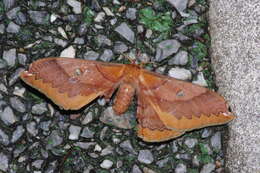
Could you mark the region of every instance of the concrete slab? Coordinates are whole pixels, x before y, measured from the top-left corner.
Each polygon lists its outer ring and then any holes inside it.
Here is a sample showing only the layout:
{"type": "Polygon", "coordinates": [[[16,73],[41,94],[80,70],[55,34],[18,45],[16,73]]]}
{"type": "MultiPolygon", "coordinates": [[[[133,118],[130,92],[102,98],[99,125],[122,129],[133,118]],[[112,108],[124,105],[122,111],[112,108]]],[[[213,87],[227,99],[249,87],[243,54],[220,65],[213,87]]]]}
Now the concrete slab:
{"type": "Polygon", "coordinates": [[[210,30],[212,41],[212,47],[211,51],[213,66],[215,70],[217,83],[219,87],[219,91],[228,101],[231,107],[232,111],[236,114],[238,118],[230,124],[230,140],[228,141],[227,152],[227,168],[232,173],[260,173],[260,0],[210,0],[210,9],[209,14],[210,30]]]}

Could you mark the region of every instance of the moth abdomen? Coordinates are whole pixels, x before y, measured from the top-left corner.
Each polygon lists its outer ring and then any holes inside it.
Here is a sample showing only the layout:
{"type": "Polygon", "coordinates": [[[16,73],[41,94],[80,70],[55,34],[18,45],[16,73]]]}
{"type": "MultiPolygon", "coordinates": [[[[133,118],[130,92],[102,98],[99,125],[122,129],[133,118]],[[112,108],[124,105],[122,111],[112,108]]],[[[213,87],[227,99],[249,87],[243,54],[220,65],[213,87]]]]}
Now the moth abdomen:
{"type": "Polygon", "coordinates": [[[114,101],[113,110],[119,115],[125,112],[128,108],[130,104],[135,93],[135,88],[131,85],[126,83],[122,83],[119,88],[114,101]]]}

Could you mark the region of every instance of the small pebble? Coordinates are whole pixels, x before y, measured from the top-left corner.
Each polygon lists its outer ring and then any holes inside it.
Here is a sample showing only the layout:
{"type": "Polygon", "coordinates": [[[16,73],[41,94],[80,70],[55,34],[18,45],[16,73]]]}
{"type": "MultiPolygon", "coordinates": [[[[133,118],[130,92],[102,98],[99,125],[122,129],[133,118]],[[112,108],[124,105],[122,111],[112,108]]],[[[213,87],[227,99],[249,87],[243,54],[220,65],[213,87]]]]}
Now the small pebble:
{"type": "Polygon", "coordinates": [[[38,104],[35,104],[32,108],[32,113],[38,115],[40,115],[48,111],[46,103],[42,103],[38,104]]]}
{"type": "Polygon", "coordinates": [[[112,161],[106,159],[106,160],[103,161],[100,165],[100,167],[106,169],[110,169],[112,167],[113,163],[112,161]]]}
{"type": "Polygon", "coordinates": [[[69,46],[69,47],[65,49],[61,52],[60,57],[62,57],[75,58],[76,52],[75,48],[73,46],[69,46]]]}
{"type": "Polygon", "coordinates": [[[67,0],[67,4],[71,6],[73,8],[73,12],[76,14],[81,14],[82,12],[81,2],[74,0],[67,0]]]}
{"type": "Polygon", "coordinates": [[[121,23],[118,27],[115,28],[115,31],[121,35],[121,36],[127,40],[132,43],[134,43],[135,38],[135,34],[134,33],[129,26],[125,23],[121,23]]]}
{"type": "Polygon", "coordinates": [[[211,146],[212,146],[214,150],[219,151],[221,148],[221,133],[220,132],[216,132],[211,138],[210,140],[211,146]]]}
{"type": "Polygon", "coordinates": [[[175,173],[187,173],[187,166],[182,163],[181,163],[177,164],[177,165],[175,169],[175,173]]]}
{"type": "Polygon", "coordinates": [[[152,154],[150,150],[140,150],[138,156],[138,160],[139,162],[147,164],[151,164],[152,163],[154,159],[152,154]]]}
{"type": "Polygon", "coordinates": [[[7,156],[3,153],[1,151],[0,156],[0,164],[1,162],[0,166],[0,170],[3,171],[7,171],[9,166],[9,160],[7,156]]]}
{"type": "Polygon", "coordinates": [[[184,142],[185,145],[189,148],[194,148],[195,146],[198,142],[199,141],[195,138],[186,138],[184,142]]]}
{"type": "Polygon", "coordinates": [[[7,125],[11,125],[18,121],[18,120],[13,111],[8,105],[3,111],[2,113],[0,110],[0,117],[3,122],[7,125]]]}
{"type": "Polygon", "coordinates": [[[11,50],[4,51],[3,54],[3,58],[7,63],[8,66],[14,66],[16,62],[17,57],[16,56],[16,49],[9,49],[11,50]]]}
{"type": "Polygon", "coordinates": [[[2,144],[6,146],[9,145],[10,141],[9,142],[9,137],[5,132],[0,129],[0,144],[2,144]]]}
{"type": "Polygon", "coordinates": [[[209,164],[204,165],[201,170],[200,173],[211,173],[215,168],[216,167],[215,164],[211,163],[207,163],[209,164]]]}
{"type": "Polygon", "coordinates": [[[175,68],[171,68],[168,73],[169,76],[177,79],[184,80],[190,80],[192,77],[192,75],[190,71],[183,68],[179,68],[177,67],[175,68]]]}
{"type": "Polygon", "coordinates": [[[91,131],[88,127],[84,127],[80,136],[86,138],[93,138],[95,133],[96,132],[91,131]]]}
{"type": "Polygon", "coordinates": [[[112,16],[113,18],[114,15],[112,11],[107,7],[103,7],[103,9],[107,16],[112,16]]]}
{"type": "Polygon", "coordinates": [[[81,129],[81,127],[79,126],[71,125],[69,128],[70,136],[69,134],[69,139],[72,140],[78,140],[81,129]]]}
{"type": "Polygon", "coordinates": [[[88,112],[85,116],[81,123],[84,125],[88,124],[89,123],[93,120],[93,112],[88,112]]]}

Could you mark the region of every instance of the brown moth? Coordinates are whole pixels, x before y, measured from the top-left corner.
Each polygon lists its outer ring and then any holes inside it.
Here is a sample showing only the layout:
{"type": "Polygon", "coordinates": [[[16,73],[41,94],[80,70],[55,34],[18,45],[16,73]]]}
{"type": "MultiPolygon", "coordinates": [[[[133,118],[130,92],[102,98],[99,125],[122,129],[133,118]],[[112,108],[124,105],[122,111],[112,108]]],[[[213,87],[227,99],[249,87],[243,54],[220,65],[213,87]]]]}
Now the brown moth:
{"type": "Polygon", "coordinates": [[[125,112],[130,104],[135,93],[138,99],[137,108],[138,132],[139,137],[148,142],[156,142],[168,140],[179,136],[188,131],[210,126],[225,124],[236,117],[229,111],[226,103],[223,97],[216,93],[206,88],[173,78],[148,71],[135,64],[120,64],[68,58],[45,58],[36,61],[31,64],[28,71],[22,71],[21,76],[23,81],[43,93],[53,101],[54,103],[67,110],[76,110],[82,107],[98,97],[104,96],[108,100],[117,88],[118,90],[114,102],[113,109],[119,115],[125,112]]]}

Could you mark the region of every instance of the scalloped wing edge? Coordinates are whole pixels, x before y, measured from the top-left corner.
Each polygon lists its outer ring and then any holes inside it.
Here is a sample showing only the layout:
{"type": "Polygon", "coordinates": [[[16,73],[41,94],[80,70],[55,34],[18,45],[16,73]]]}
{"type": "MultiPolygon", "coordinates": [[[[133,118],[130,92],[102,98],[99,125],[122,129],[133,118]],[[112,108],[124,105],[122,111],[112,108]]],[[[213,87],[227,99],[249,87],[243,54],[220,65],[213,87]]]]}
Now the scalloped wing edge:
{"type": "Polygon", "coordinates": [[[20,75],[21,79],[27,84],[39,91],[45,95],[49,98],[57,105],[66,110],[77,110],[81,108],[85,105],[89,103],[99,96],[103,95],[105,91],[100,91],[96,93],[91,94],[87,96],[79,95],[73,97],[69,97],[67,93],[60,93],[58,90],[58,88],[53,88],[51,84],[52,83],[44,83],[42,79],[35,79],[35,75],[28,72],[29,71],[24,71],[20,73],[20,75]]]}
{"type": "Polygon", "coordinates": [[[178,119],[173,115],[166,112],[163,112],[157,105],[153,104],[153,102],[149,100],[150,103],[153,108],[154,108],[162,122],[163,122],[168,129],[177,130],[190,131],[195,129],[199,129],[204,127],[211,126],[219,125],[227,123],[237,117],[230,112],[224,112],[217,115],[213,114],[209,115],[211,116],[201,114],[203,115],[199,116],[201,117],[193,116],[192,115],[192,119],[189,119],[184,116],[180,119],[178,119]]]}
{"type": "Polygon", "coordinates": [[[142,138],[144,141],[149,142],[160,142],[170,140],[174,138],[176,138],[184,134],[185,132],[185,131],[167,130],[152,130],[148,128],[144,128],[140,125],[138,125],[138,132],[137,130],[138,137],[142,138]]]}

